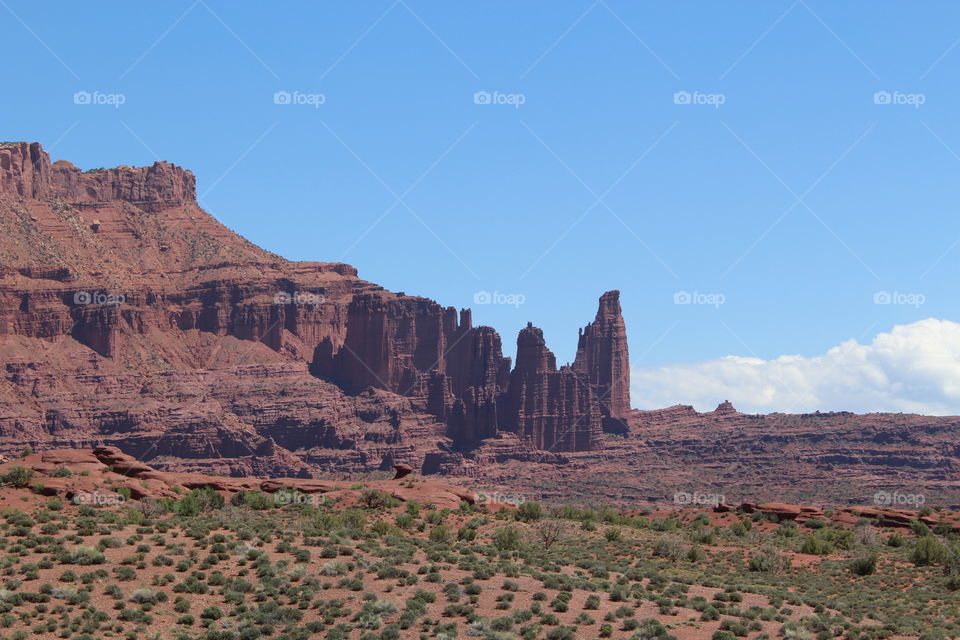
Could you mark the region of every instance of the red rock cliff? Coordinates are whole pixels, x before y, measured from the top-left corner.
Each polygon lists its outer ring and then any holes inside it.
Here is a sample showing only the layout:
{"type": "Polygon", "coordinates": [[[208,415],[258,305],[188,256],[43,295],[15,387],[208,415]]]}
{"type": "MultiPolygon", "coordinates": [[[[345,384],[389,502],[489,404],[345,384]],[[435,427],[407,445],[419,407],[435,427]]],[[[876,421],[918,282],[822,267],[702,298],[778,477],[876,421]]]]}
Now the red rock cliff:
{"type": "Polygon", "coordinates": [[[624,419],[630,415],[630,370],[626,331],[619,300],[619,291],[614,290],[605,293],[601,296],[595,320],[580,331],[578,347],[573,369],[587,380],[593,389],[605,419],[605,426],[608,430],[626,431],[624,419]]]}
{"type": "Polygon", "coordinates": [[[509,388],[503,401],[504,411],[503,425],[505,429],[516,431],[538,449],[561,452],[594,450],[602,447],[602,428],[600,407],[588,383],[570,367],[557,368],[554,354],[546,347],[541,329],[530,324],[518,334],[517,351],[517,365],[511,374],[509,388]]]}
{"type": "Polygon", "coordinates": [[[169,163],[156,161],[152,166],[138,168],[123,166],[117,168],[93,170],[85,173],[66,161],[51,162],[48,153],[37,143],[18,142],[0,144],[0,191],[35,199],[58,198],[75,205],[86,206],[113,201],[128,202],[148,211],[195,202],[195,180],[192,173],[169,163]]]}
{"type": "MultiPolygon", "coordinates": [[[[511,374],[511,359],[503,356],[500,336],[490,327],[473,327],[469,309],[458,311],[427,299],[394,293],[359,279],[355,268],[339,263],[290,262],[253,245],[217,222],[196,204],[194,175],[169,163],[83,172],[64,160],[53,163],[38,143],[0,143],[0,453],[32,448],[114,445],[146,460],[162,457],[169,468],[245,474],[308,474],[316,470],[363,471],[404,463],[419,468],[460,468],[470,456],[494,456],[497,460],[528,459],[539,450],[582,451],[600,447],[601,404],[593,387],[610,379],[598,354],[582,374],[570,368],[557,369],[553,356],[542,343],[523,342],[517,368],[511,374]]],[[[616,347],[612,306],[595,320],[596,354],[616,347]]]]}

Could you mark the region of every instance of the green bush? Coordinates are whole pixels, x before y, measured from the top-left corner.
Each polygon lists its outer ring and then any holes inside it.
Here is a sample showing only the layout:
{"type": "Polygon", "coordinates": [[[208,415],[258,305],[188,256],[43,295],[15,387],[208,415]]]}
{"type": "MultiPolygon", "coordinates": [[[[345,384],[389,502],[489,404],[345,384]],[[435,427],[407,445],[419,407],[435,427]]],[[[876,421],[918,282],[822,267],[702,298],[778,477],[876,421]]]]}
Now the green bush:
{"type": "Polygon", "coordinates": [[[805,554],[822,555],[830,554],[833,550],[833,545],[828,541],[820,537],[814,536],[807,536],[804,541],[801,547],[800,552],[805,554]]]}
{"type": "Polygon", "coordinates": [[[911,559],[914,564],[918,566],[930,565],[943,562],[947,556],[947,548],[933,536],[925,536],[918,539],[911,554],[911,559]]]}
{"type": "Polygon", "coordinates": [[[492,541],[495,547],[502,551],[518,550],[521,546],[522,542],[522,537],[520,532],[513,524],[497,529],[492,536],[492,541]]]}
{"type": "Polygon", "coordinates": [[[21,466],[14,466],[9,469],[7,473],[0,476],[0,481],[6,484],[19,488],[27,487],[31,482],[34,476],[34,470],[21,466]]]}
{"type": "Polygon", "coordinates": [[[269,495],[260,491],[244,491],[236,493],[231,499],[231,505],[250,508],[256,510],[264,510],[272,508],[276,505],[275,499],[269,495]]]}
{"type": "Polygon", "coordinates": [[[861,576],[871,575],[875,572],[878,560],[878,555],[874,553],[856,558],[851,561],[849,565],[850,570],[854,573],[861,576]]]}
{"type": "Polygon", "coordinates": [[[516,516],[518,520],[529,522],[538,520],[543,517],[543,508],[539,503],[533,502],[523,502],[517,510],[516,516]]]}

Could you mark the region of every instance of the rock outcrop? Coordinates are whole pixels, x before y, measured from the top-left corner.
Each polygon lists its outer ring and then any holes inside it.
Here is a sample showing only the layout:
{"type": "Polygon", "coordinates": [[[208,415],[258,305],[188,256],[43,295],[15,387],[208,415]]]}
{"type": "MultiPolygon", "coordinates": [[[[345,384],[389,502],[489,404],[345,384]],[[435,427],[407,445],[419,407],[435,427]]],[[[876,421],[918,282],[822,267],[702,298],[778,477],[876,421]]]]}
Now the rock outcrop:
{"type": "Polygon", "coordinates": [[[49,156],[39,143],[0,143],[0,191],[40,200],[50,198],[59,199],[75,206],[94,206],[115,201],[128,202],[145,211],[157,211],[164,208],[196,203],[195,179],[192,173],[174,165],[164,162],[156,162],[152,166],[136,168],[127,166],[83,172],[67,161],[51,162],[49,156]]]}
{"type": "MultiPolygon", "coordinates": [[[[186,495],[183,490],[209,488],[227,495],[245,491],[259,491],[273,495],[277,505],[308,503],[310,494],[321,494],[334,500],[358,501],[361,491],[354,482],[288,478],[229,477],[195,473],[176,473],[160,471],[112,447],[100,447],[93,450],[54,450],[31,454],[12,462],[0,464],[0,476],[15,466],[27,467],[37,473],[36,486],[42,486],[43,495],[59,495],[70,499],[75,503],[96,506],[122,505],[126,500],[122,488],[134,499],[177,499],[186,495]]],[[[414,500],[440,508],[457,509],[463,502],[479,505],[483,502],[474,491],[446,483],[409,477],[409,471],[400,476],[398,468],[398,476],[392,480],[368,481],[362,486],[386,493],[403,502],[414,500]]]]}
{"type": "Polygon", "coordinates": [[[380,293],[354,297],[347,310],[341,344],[334,335],[324,338],[316,348],[311,368],[318,376],[333,381],[350,394],[372,386],[414,399],[426,410],[445,423],[457,449],[471,449],[484,439],[496,437],[503,431],[514,432],[537,449],[562,452],[602,449],[603,424],[616,424],[609,430],[625,433],[623,418],[629,413],[629,370],[625,331],[617,290],[602,295],[595,321],[582,330],[575,365],[558,369],[553,353],[546,347],[541,331],[531,325],[519,333],[516,367],[510,372],[511,359],[503,357],[500,336],[490,327],[473,327],[469,310],[456,311],[422,298],[385,299],[380,293]]]}
{"type": "Polygon", "coordinates": [[[25,448],[114,446],[170,471],[211,472],[233,475],[310,475],[318,471],[360,472],[406,464],[415,469],[468,469],[479,460],[530,459],[538,450],[575,451],[599,447],[598,418],[614,365],[606,366],[619,316],[619,304],[602,302],[589,366],[581,374],[570,369],[526,371],[517,378],[523,402],[505,409],[511,383],[511,359],[503,356],[500,336],[490,327],[473,327],[470,311],[444,307],[428,299],[390,292],[359,278],[355,267],[338,263],[291,262],[254,246],[216,221],[197,205],[193,174],[163,161],[149,167],[81,170],[64,161],[53,162],[38,143],[0,143],[0,410],[0,455],[25,448]]]}
{"type": "Polygon", "coordinates": [[[541,329],[529,324],[518,334],[516,367],[511,374],[509,388],[503,402],[507,429],[516,431],[537,449],[562,452],[592,450],[602,448],[602,430],[600,404],[595,397],[590,385],[570,366],[557,369],[555,355],[546,347],[541,329]]]}
{"type": "Polygon", "coordinates": [[[626,433],[628,429],[625,419],[630,415],[630,367],[626,331],[619,300],[620,291],[608,291],[601,296],[595,320],[580,331],[578,347],[573,369],[589,383],[598,402],[604,419],[604,430],[617,433],[626,433]]]}

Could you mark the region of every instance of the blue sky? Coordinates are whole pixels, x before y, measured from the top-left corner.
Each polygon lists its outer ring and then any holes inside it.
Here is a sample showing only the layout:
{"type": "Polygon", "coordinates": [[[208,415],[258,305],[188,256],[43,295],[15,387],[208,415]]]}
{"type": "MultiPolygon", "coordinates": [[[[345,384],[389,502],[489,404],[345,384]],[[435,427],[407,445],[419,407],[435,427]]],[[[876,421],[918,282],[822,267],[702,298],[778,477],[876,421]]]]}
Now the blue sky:
{"type": "MultiPolygon", "coordinates": [[[[2,138],[36,140],[82,168],[172,161],[195,171],[203,204],[222,221],[256,243],[290,258],[352,262],[367,280],[452,305],[473,307],[475,321],[497,327],[511,353],[516,333],[528,319],[541,326],[561,362],[573,358],[577,328],[592,318],[600,292],[620,288],[635,367],[657,395],[634,394],[639,406],[685,400],[704,408],[716,400],[682,384],[691,377],[676,370],[732,355],[764,363],[790,353],[814,360],[848,339],[867,346],[880,334],[930,318],[960,320],[956,282],[959,248],[960,94],[955,81],[960,63],[960,7],[955,3],[777,1],[736,2],[516,1],[461,3],[422,0],[345,2],[232,3],[206,0],[160,3],[46,3],[0,0],[0,32],[10,57],[3,69],[2,138]],[[74,94],[83,91],[124,104],[75,104],[74,94]],[[478,292],[498,292],[507,304],[475,304],[478,292]],[[288,92],[294,104],[276,104],[276,92],[288,92]]],[[[926,403],[909,381],[889,382],[909,404],[867,398],[852,408],[960,410],[960,404],[926,403]]],[[[758,410],[785,409],[793,403],[760,391],[739,401],[758,410]]],[[[843,408],[844,399],[818,396],[802,401],[798,408],[843,408]]],[[[712,394],[737,392],[736,377],[712,394]]],[[[886,377],[906,375],[902,364],[886,377]]]]}

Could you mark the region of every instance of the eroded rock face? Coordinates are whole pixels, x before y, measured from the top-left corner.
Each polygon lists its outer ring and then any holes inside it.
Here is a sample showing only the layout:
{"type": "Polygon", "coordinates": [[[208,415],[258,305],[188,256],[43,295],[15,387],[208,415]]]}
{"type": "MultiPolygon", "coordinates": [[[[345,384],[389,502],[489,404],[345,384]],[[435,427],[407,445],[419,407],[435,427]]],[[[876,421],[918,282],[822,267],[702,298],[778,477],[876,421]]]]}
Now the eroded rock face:
{"type": "Polygon", "coordinates": [[[630,414],[630,370],[626,331],[619,300],[620,291],[608,291],[601,296],[595,320],[580,331],[578,347],[573,369],[589,382],[596,396],[605,418],[624,419],[630,414]]]}
{"type": "Polygon", "coordinates": [[[469,310],[456,310],[422,298],[393,293],[359,278],[353,266],[337,263],[290,262],[246,242],[197,206],[193,174],[169,163],[83,172],[66,161],[53,162],[38,143],[0,143],[0,403],[0,454],[25,448],[113,446],[172,471],[308,476],[316,471],[364,471],[406,464],[413,468],[468,469],[478,459],[530,459],[537,449],[571,451],[599,447],[596,425],[602,406],[590,386],[604,384],[604,354],[612,348],[619,305],[601,302],[593,364],[581,373],[555,367],[519,377],[523,401],[509,412],[504,409],[511,382],[511,359],[503,356],[500,336],[490,327],[473,327],[469,310]],[[493,442],[496,454],[479,452],[493,442]]]}
{"type": "Polygon", "coordinates": [[[76,206],[92,206],[113,201],[129,202],[148,212],[196,202],[195,179],[192,173],[174,165],[164,162],[156,162],[152,166],[136,168],[127,166],[83,172],[67,161],[51,162],[48,154],[39,143],[20,142],[0,144],[0,192],[12,193],[34,199],[57,198],[76,206]]]}
{"type": "Polygon", "coordinates": [[[602,295],[595,321],[581,331],[577,360],[572,367],[557,368],[555,356],[544,344],[542,332],[531,325],[519,333],[516,367],[510,372],[510,359],[503,357],[500,336],[490,327],[472,327],[469,311],[443,307],[423,298],[386,299],[380,293],[354,297],[347,311],[342,344],[333,336],[325,338],[316,348],[312,366],[316,375],[335,382],[350,394],[371,386],[412,398],[448,426],[448,433],[458,449],[469,449],[503,431],[515,432],[535,447],[547,451],[584,451],[602,448],[602,429],[612,421],[621,426],[610,431],[626,432],[622,417],[629,414],[629,370],[625,331],[617,291],[602,295]]]}
{"type": "Polygon", "coordinates": [[[509,389],[504,399],[505,418],[511,430],[515,430],[536,448],[549,451],[584,451],[602,448],[602,434],[600,404],[595,397],[589,383],[570,367],[556,368],[556,357],[545,345],[542,330],[530,324],[518,334],[517,365],[511,374],[509,389]]]}

